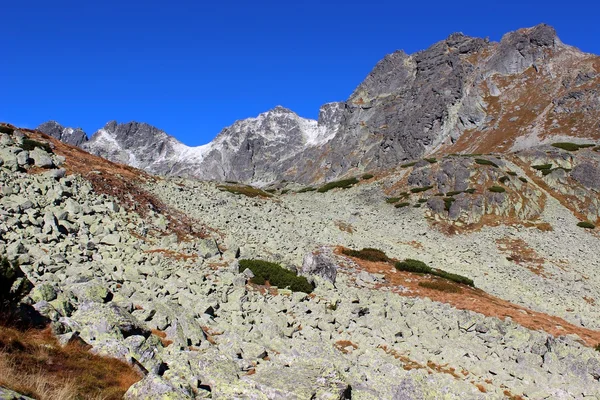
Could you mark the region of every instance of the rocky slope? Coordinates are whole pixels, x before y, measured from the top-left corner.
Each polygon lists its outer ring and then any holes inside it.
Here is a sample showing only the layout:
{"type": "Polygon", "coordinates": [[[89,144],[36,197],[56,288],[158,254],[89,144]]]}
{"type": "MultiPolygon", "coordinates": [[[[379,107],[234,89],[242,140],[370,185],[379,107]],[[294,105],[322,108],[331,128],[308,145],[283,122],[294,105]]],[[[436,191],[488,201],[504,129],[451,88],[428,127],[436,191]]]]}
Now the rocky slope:
{"type": "MultiPolygon", "coordinates": [[[[497,165],[479,164],[473,156],[431,159],[364,179],[350,188],[322,192],[301,190],[297,185],[280,186],[271,194],[242,187],[183,179],[153,177],[136,169],[109,162],[35,132],[20,130],[0,135],[0,254],[17,261],[35,287],[25,300],[50,319],[52,328],[63,343],[79,339],[90,345],[92,352],[121,359],[138,368],[141,380],[129,388],[126,399],[248,398],[261,399],[372,399],[594,398],[600,395],[600,353],[593,348],[599,341],[600,263],[596,250],[600,240],[596,231],[577,227],[578,217],[558,199],[563,185],[573,179],[595,194],[597,181],[589,170],[597,167],[598,154],[589,147],[573,152],[543,148],[501,159],[486,157],[497,165]],[[395,259],[413,258],[474,279],[476,289],[456,284],[450,292],[427,287],[434,277],[398,271],[387,262],[370,262],[342,255],[338,246],[379,248],[395,259]],[[317,287],[311,295],[250,282],[251,271],[239,271],[238,258],[256,258],[278,262],[309,277],[317,287]],[[521,221],[511,219],[503,199],[485,193],[491,182],[505,187],[507,199],[516,191],[542,207],[527,206],[521,221]],[[451,209],[465,196],[479,197],[485,206],[469,220],[451,209]],[[556,169],[546,175],[528,166],[549,160],[572,163],[569,177],[556,169]],[[436,209],[436,191],[457,199],[448,209],[436,209]],[[24,135],[52,146],[23,150],[24,135]],[[494,215],[501,223],[476,225],[485,215],[494,215]],[[394,207],[391,196],[402,197],[410,206],[394,207]],[[499,182],[505,170],[519,173],[509,181],[499,182]],[[529,190],[512,181],[527,176],[529,190]],[[255,195],[251,197],[231,193],[233,189],[255,195]],[[476,191],[451,194],[468,188],[476,191]]],[[[585,198],[587,192],[578,189],[573,195],[585,198]]]]}
{"type": "Polygon", "coordinates": [[[399,51],[385,56],[345,102],[326,104],[321,108],[318,121],[303,119],[289,110],[279,107],[253,118],[239,121],[222,131],[211,143],[196,148],[185,146],[165,133],[146,124],[111,122],[94,134],[84,146],[88,151],[111,160],[142,168],[156,174],[262,184],[284,180],[308,183],[322,181],[361,171],[387,169],[405,161],[432,154],[503,152],[524,149],[553,141],[566,140],[578,142],[600,139],[598,90],[600,82],[600,58],[580,51],[561,42],[552,27],[540,25],[506,34],[499,43],[455,33],[427,49],[411,55],[399,51]]]}

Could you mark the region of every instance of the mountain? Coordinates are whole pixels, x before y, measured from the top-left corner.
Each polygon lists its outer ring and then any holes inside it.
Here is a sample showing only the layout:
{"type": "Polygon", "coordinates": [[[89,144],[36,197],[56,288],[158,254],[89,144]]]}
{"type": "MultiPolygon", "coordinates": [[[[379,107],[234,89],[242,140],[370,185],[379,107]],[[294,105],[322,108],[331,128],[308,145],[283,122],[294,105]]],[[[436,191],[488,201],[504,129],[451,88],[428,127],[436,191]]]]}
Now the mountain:
{"type": "MultiPolygon", "coordinates": [[[[366,176],[343,190],[327,185],[316,190],[285,181],[264,191],[247,185],[158,176],[101,158],[36,131],[0,124],[0,361],[0,398],[26,398],[224,399],[594,399],[600,392],[600,258],[597,251],[600,245],[600,143],[539,145],[531,149],[487,155],[461,154],[430,157],[366,176]],[[26,325],[37,321],[38,330],[26,325]]],[[[170,143],[168,135],[145,124],[109,124],[100,138],[136,139],[170,143]]],[[[291,131],[297,118],[287,110],[258,118],[254,128],[269,126],[268,119],[289,120],[291,131]]],[[[328,140],[319,130],[295,130],[299,147],[308,141],[328,140]]],[[[235,146],[233,131],[221,137],[221,146],[235,146]]],[[[175,152],[177,146],[158,148],[146,143],[148,152],[175,152]]],[[[148,163],[146,157],[131,162],[148,163]]]]}
{"type": "Polygon", "coordinates": [[[523,149],[558,140],[584,141],[600,138],[600,128],[597,123],[600,116],[600,58],[563,44],[552,27],[544,24],[506,34],[499,43],[455,33],[426,50],[410,55],[400,50],[384,57],[346,101],[323,105],[318,121],[305,119],[280,106],[257,117],[239,121],[224,130],[208,145],[189,148],[165,133],[146,124],[111,122],[94,134],[84,148],[95,154],[158,174],[262,184],[284,180],[307,183],[324,181],[346,175],[389,168],[406,161],[432,154],[495,152],[523,149]]]}
{"type": "Polygon", "coordinates": [[[64,127],[55,121],[49,121],[39,125],[36,129],[46,134],[71,145],[80,146],[89,140],[85,132],[80,128],[76,128],[64,127]]]}

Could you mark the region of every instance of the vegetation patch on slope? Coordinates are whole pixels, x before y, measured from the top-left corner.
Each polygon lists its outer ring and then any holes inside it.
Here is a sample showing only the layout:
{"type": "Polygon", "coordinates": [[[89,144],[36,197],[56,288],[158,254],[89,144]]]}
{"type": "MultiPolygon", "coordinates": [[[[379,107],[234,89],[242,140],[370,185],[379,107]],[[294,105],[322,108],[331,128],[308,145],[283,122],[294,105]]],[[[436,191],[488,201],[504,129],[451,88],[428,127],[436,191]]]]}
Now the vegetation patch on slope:
{"type": "Polygon", "coordinates": [[[364,248],[361,250],[355,250],[343,248],[341,253],[347,256],[353,257],[375,262],[386,262],[390,261],[387,255],[381,250],[373,248],[364,248]]]}
{"type": "Polygon", "coordinates": [[[247,196],[248,197],[262,197],[266,198],[274,196],[272,194],[262,190],[261,189],[246,185],[220,185],[216,187],[222,191],[226,191],[230,193],[247,196]]]}
{"type": "Polygon", "coordinates": [[[305,277],[299,276],[295,273],[282,267],[281,265],[263,260],[247,259],[239,260],[239,273],[249,268],[254,275],[250,282],[260,285],[264,285],[268,281],[270,284],[279,288],[288,288],[293,291],[298,292],[310,293],[315,289],[305,277]]]}
{"type": "Polygon", "coordinates": [[[330,182],[322,186],[317,190],[319,193],[323,193],[336,188],[340,188],[344,189],[349,188],[355,184],[358,183],[358,179],[354,177],[337,181],[330,182]]]}

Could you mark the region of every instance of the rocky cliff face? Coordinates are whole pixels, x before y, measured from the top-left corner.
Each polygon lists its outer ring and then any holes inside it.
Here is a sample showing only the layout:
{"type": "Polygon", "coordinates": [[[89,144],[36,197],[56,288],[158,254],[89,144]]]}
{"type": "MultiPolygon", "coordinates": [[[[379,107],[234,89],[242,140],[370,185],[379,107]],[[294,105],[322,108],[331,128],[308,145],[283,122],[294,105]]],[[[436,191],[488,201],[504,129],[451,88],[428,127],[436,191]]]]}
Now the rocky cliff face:
{"type": "Polygon", "coordinates": [[[44,123],[43,123],[37,127],[38,130],[46,134],[71,145],[80,146],[88,140],[86,133],[80,128],[76,128],[64,127],[55,121],[49,121],[44,123]]]}
{"type": "Polygon", "coordinates": [[[136,166],[158,174],[187,176],[204,179],[231,180],[259,184],[286,179],[301,182],[317,182],[363,171],[390,168],[401,162],[437,152],[488,152],[527,148],[548,142],[551,137],[600,138],[600,129],[595,121],[600,117],[600,105],[597,94],[600,86],[600,59],[562,44],[552,26],[541,25],[505,34],[499,44],[457,33],[423,51],[410,55],[398,50],[382,59],[345,102],[327,104],[322,107],[318,121],[304,119],[281,106],[253,118],[239,121],[224,130],[209,144],[194,148],[185,146],[163,132],[145,124],[112,122],[95,134],[85,148],[108,159],[136,166]]]}

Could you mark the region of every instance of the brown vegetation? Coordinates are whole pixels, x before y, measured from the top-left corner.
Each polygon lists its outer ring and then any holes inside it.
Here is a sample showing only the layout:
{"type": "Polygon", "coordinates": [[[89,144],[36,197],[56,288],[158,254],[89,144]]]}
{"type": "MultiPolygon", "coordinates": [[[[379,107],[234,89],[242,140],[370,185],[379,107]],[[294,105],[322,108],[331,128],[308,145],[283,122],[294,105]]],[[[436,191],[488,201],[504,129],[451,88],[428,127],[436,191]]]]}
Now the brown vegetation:
{"type": "Polygon", "coordinates": [[[10,327],[0,326],[0,386],[6,387],[24,395],[44,400],[99,399],[121,399],[129,387],[141,378],[130,366],[118,360],[94,355],[88,352],[88,347],[77,343],[71,343],[62,348],[48,329],[21,331],[10,327]]]}
{"type": "MultiPolygon", "coordinates": [[[[509,316],[512,321],[532,330],[542,330],[554,336],[563,336],[569,334],[575,334],[579,336],[584,344],[588,346],[594,346],[600,342],[600,332],[574,325],[561,318],[528,309],[491,295],[481,290],[461,285],[462,293],[450,293],[424,287],[418,283],[430,280],[427,276],[392,269],[388,263],[382,262],[374,262],[355,258],[353,267],[372,273],[384,274],[384,283],[376,284],[375,289],[385,287],[401,296],[416,297],[426,297],[436,301],[449,304],[458,309],[469,310],[491,317],[496,317],[502,320],[509,316]],[[401,290],[397,288],[406,288],[410,291],[401,290]]],[[[348,264],[341,262],[340,272],[345,271],[352,273],[348,264]]],[[[342,256],[341,247],[336,247],[335,253],[342,256]]]]}

